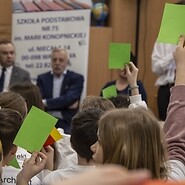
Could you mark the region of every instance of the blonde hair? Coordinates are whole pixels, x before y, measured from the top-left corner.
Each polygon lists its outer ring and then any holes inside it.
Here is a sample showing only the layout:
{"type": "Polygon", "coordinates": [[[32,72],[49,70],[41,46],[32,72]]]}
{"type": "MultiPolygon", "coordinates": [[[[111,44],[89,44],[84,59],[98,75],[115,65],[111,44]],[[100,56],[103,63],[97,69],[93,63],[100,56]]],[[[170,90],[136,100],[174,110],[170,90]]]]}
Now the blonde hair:
{"type": "Polygon", "coordinates": [[[160,127],[158,121],[151,112],[142,108],[136,108],[132,109],[116,109],[108,112],[100,118],[99,123],[99,137],[103,150],[103,163],[107,163],[120,164],[129,169],[139,169],[144,168],[150,170],[152,174],[153,178],[163,178],[167,176],[167,170],[164,164],[166,160],[166,152],[164,146],[164,141],[160,127]]]}
{"type": "Polygon", "coordinates": [[[109,100],[99,96],[94,96],[90,95],[92,96],[86,96],[88,97],[84,98],[80,104],[80,105],[79,109],[82,110],[82,109],[97,108],[102,110],[103,111],[111,110],[115,108],[114,104],[109,100]]]}

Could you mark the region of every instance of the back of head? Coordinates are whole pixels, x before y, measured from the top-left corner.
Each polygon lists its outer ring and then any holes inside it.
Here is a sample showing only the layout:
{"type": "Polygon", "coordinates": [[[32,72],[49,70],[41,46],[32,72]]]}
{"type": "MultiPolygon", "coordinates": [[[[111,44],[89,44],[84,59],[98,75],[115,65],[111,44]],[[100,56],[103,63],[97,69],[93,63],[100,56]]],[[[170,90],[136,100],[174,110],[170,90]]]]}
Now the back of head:
{"type": "Polygon", "coordinates": [[[24,83],[20,83],[14,84],[14,85],[10,87],[10,91],[18,93],[25,99],[27,106],[28,111],[30,110],[33,105],[40,109],[44,110],[44,105],[43,107],[42,99],[39,89],[36,85],[26,82],[24,83]]]}
{"type": "Polygon", "coordinates": [[[108,99],[113,103],[116,108],[128,108],[130,104],[130,101],[127,95],[117,95],[116,97],[112,97],[108,99]]]}
{"type": "Polygon", "coordinates": [[[3,92],[1,93],[0,94],[0,107],[3,108],[7,108],[12,109],[18,111],[21,115],[23,119],[26,116],[27,112],[26,104],[25,101],[21,95],[17,93],[13,92],[3,92]]]}
{"type": "Polygon", "coordinates": [[[14,110],[5,108],[1,108],[0,111],[0,138],[2,142],[3,152],[3,156],[5,157],[10,151],[13,145],[13,142],[16,136],[16,135],[20,128],[23,121],[22,117],[19,112],[18,112],[14,110]]]}
{"type": "Polygon", "coordinates": [[[102,116],[104,112],[102,110],[94,108],[90,108],[92,109],[88,109],[82,110],[76,114],[72,120],[71,127],[71,144],[73,148],[81,158],[86,158],[86,159],[88,163],[91,158],[92,160],[92,154],[93,154],[90,148],[97,140],[98,121],[100,117],[101,116],[102,116]]]}
{"type": "Polygon", "coordinates": [[[115,108],[114,104],[109,100],[105,98],[98,96],[88,96],[81,102],[80,106],[80,110],[85,109],[92,108],[96,108],[100,109],[104,111],[107,111],[115,108]]]}
{"type": "Polygon", "coordinates": [[[158,121],[151,112],[142,108],[135,108],[133,109],[118,109],[110,111],[101,117],[99,124],[99,137],[102,145],[103,151],[103,159],[104,163],[109,163],[120,164],[129,169],[148,169],[151,171],[153,178],[162,178],[166,176],[166,169],[164,163],[166,160],[166,152],[163,145],[163,139],[162,132],[159,125],[158,121]]]}

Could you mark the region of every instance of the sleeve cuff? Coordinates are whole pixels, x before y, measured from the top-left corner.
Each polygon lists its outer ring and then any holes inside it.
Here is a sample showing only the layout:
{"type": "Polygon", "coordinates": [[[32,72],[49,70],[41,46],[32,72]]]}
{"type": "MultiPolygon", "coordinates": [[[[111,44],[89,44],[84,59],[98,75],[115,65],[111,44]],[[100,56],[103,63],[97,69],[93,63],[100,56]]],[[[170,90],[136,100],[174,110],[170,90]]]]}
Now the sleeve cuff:
{"type": "Polygon", "coordinates": [[[47,103],[46,99],[42,99],[42,104],[43,102],[44,107],[47,107],[47,103]]]}
{"type": "Polygon", "coordinates": [[[141,94],[132,96],[128,97],[130,98],[130,103],[129,108],[144,107],[142,108],[148,109],[147,105],[145,101],[142,101],[141,96],[141,94]]]}
{"type": "Polygon", "coordinates": [[[132,96],[129,97],[130,101],[131,104],[135,103],[140,102],[142,101],[141,96],[141,94],[132,96]]]}

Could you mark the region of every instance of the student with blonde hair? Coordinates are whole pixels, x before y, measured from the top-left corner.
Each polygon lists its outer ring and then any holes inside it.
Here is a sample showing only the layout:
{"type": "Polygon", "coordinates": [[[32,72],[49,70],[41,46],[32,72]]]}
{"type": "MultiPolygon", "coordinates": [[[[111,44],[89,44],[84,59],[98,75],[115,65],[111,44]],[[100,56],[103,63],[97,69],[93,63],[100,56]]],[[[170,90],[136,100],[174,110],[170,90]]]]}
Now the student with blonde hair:
{"type": "Polygon", "coordinates": [[[164,141],[160,127],[158,121],[150,111],[142,108],[141,106],[136,108],[128,109],[116,109],[108,112],[100,118],[99,123],[98,136],[98,140],[91,148],[94,153],[93,157],[96,163],[107,164],[105,163],[118,164],[122,165],[128,169],[142,169],[142,168],[150,170],[153,178],[166,178],[167,174],[167,170],[165,164],[166,160],[166,153],[164,145],[164,141]]]}

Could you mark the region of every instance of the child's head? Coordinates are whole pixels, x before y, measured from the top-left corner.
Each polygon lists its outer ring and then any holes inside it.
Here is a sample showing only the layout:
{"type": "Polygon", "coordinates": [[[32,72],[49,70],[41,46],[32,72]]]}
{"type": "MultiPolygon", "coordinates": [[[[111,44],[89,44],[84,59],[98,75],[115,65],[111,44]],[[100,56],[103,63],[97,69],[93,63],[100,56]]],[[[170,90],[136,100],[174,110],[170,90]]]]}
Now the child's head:
{"type": "Polygon", "coordinates": [[[114,104],[109,100],[105,98],[98,96],[86,96],[88,97],[84,98],[80,105],[80,110],[85,109],[92,108],[96,108],[100,109],[104,111],[110,110],[115,108],[114,104]]]}
{"type": "Polygon", "coordinates": [[[94,144],[97,140],[98,121],[100,117],[104,112],[103,111],[99,109],[92,108],[90,109],[82,110],[76,114],[72,120],[71,127],[71,139],[70,137],[71,144],[73,148],[81,158],[85,158],[87,161],[88,163],[92,158],[92,154],[93,154],[90,148],[92,144],[94,144]]]}
{"type": "Polygon", "coordinates": [[[20,128],[23,121],[22,117],[19,112],[11,109],[1,108],[0,111],[0,138],[2,143],[3,153],[3,163],[6,164],[11,160],[9,157],[7,161],[7,157],[10,153],[10,151],[12,155],[9,156],[13,156],[15,153],[17,148],[13,144],[13,142],[20,128]],[[5,159],[6,161],[6,162],[4,161],[5,159]]]}
{"type": "Polygon", "coordinates": [[[23,83],[19,83],[15,84],[14,85],[10,87],[10,91],[12,91],[18,93],[25,99],[27,106],[28,111],[30,110],[33,105],[43,110],[44,110],[44,105],[43,107],[42,99],[39,88],[35,85],[27,82],[23,83]]]}
{"type": "Polygon", "coordinates": [[[107,163],[120,164],[129,169],[137,169],[144,168],[150,170],[154,178],[166,177],[166,169],[164,163],[166,160],[166,153],[163,144],[163,139],[160,127],[158,121],[151,112],[146,110],[142,108],[135,108],[133,109],[116,109],[108,112],[100,118],[99,123],[98,136],[98,140],[91,148],[94,153],[93,158],[96,162],[103,163],[107,163]]]}
{"type": "Polygon", "coordinates": [[[7,108],[12,109],[18,111],[21,115],[23,119],[26,116],[27,112],[27,108],[26,103],[22,96],[20,94],[13,92],[3,92],[1,93],[0,94],[0,107],[3,108],[7,108]]]}
{"type": "Polygon", "coordinates": [[[112,97],[108,99],[113,103],[116,108],[128,108],[130,104],[130,101],[128,96],[126,95],[117,95],[116,97],[112,97]]]}

